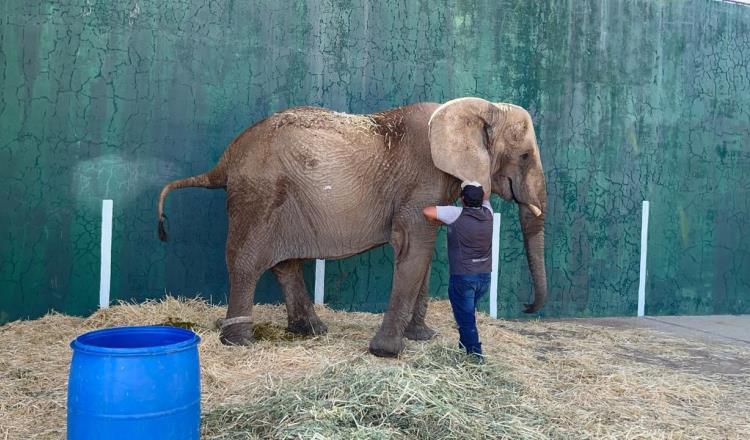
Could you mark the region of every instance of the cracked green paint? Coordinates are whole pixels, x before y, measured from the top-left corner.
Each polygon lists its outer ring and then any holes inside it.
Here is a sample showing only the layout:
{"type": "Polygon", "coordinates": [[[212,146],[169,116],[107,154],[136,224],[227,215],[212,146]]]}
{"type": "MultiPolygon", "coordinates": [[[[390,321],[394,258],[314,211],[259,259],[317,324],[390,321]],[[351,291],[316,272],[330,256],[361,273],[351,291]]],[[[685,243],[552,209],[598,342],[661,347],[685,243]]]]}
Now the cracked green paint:
{"type": "MultiPolygon", "coordinates": [[[[0,213],[0,322],[43,314],[50,309],[87,314],[97,306],[101,199],[114,199],[112,298],[144,300],[170,293],[226,300],[227,274],[222,251],[226,232],[225,193],[190,188],[177,193],[167,202],[172,240],[166,246],[155,238],[155,203],[161,184],[211,168],[232,138],[253,122],[286,107],[311,104],[359,114],[419,101],[442,102],[463,95],[517,103],[532,111],[541,148],[549,192],[546,256],[550,294],[544,316],[633,315],[637,306],[641,200],[651,201],[646,313],[650,314],[749,313],[750,305],[750,151],[750,7],[713,1],[479,1],[475,2],[381,1],[216,2],[199,0],[161,2],[84,0],[5,0],[0,7],[0,180],[5,203],[0,213]]],[[[387,304],[393,261],[391,249],[385,247],[326,265],[326,299],[332,307],[381,311],[387,304]]],[[[502,214],[499,315],[517,317],[531,290],[514,204],[492,201],[502,214]]],[[[431,295],[444,297],[448,286],[444,235],[439,235],[431,277],[431,295]]],[[[258,301],[278,301],[278,287],[266,273],[258,287],[258,301]]],[[[304,269],[309,286],[312,282],[312,264],[304,269]]]]}

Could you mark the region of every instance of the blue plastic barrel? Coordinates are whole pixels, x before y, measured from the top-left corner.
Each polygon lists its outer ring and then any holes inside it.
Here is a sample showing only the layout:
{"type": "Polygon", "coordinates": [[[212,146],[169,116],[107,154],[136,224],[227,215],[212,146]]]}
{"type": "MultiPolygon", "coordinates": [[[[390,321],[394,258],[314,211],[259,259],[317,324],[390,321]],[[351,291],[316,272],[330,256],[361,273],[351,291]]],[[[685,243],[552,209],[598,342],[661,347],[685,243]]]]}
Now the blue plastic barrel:
{"type": "Polygon", "coordinates": [[[94,331],[79,336],[70,344],[73,351],[68,387],[68,406],[67,427],[68,439],[200,439],[200,376],[198,352],[199,337],[191,331],[173,327],[147,326],[112,328],[94,331]]]}

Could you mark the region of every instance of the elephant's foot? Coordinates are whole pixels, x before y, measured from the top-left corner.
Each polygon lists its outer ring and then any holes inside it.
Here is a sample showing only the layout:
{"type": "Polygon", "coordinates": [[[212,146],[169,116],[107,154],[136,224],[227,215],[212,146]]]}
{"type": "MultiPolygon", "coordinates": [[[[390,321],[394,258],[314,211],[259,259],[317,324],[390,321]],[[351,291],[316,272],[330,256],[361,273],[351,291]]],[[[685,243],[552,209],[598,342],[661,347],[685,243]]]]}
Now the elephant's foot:
{"type": "Polygon", "coordinates": [[[424,341],[432,339],[435,336],[436,332],[425,324],[414,324],[412,321],[407,327],[404,332],[404,336],[410,340],[419,341],[424,341]]]}
{"type": "MultiPolygon", "coordinates": [[[[245,346],[249,345],[254,341],[254,337],[251,322],[240,322],[232,324],[222,324],[220,340],[224,345],[228,345],[245,346]]],[[[228,320],[224,320],[225,323],[228,320]]]]}
{"type": "Polygon", "coordinates": [[[403,351],[404,347],[403,337],[399,336],[394,336],[386,335],[380,332],[378,332],[374,338],[370,341],[369,350],[373,355],[380,357],[396,357],[403,351]]]}
{"type": "Polygon", "coordinates": [[[288,322],[287,330],[293,333],[308,336],[317,336],[326,334],[328,330],[327,326],[316,316],[313,316],[288,322]]]}

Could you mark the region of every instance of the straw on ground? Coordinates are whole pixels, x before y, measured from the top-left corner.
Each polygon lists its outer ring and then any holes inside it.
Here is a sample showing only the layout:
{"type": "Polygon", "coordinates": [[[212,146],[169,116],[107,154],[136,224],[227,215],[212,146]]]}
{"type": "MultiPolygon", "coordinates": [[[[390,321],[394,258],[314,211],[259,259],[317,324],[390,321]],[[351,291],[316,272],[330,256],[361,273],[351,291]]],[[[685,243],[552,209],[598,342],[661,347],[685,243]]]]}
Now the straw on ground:
{"type": "Polygon", "coordinates": [[[37,320],[14,322],[0,327],[0,438],[64,438],[66,386],[70,353],[68,342],[78,334],[96,328],[119,325],[167,324],[192,327],[203,339],[201,346],[203,433],[204,438],[516,438],[646,438],[685,439],[750,438],[750,374],[701,367],[702,360],[750,363],[750,350],[737,346],[689,341],[642,329],[621,329],[567,322],[493,320],[481,314],[478,325],[489,360],[483,366],[468,362],[455,347],[456,334],[448,302],[431,302],[427,321],[440,332],[437,338],[426,343],[409,342],[401,359],[377,359],[367,353],[367,344],[383,317],[377,314],[337,312],[320,306],[316,309],[329,326],[328,335],[302,339],[286,333],[284,306],[257,306],[254,310],[258,342],[249,347],[227,347],[220,344],[215,324],[226,310],[199,300],[169,299],[138,304],[121,304],[85,319],[53,314],[37,320]]]}

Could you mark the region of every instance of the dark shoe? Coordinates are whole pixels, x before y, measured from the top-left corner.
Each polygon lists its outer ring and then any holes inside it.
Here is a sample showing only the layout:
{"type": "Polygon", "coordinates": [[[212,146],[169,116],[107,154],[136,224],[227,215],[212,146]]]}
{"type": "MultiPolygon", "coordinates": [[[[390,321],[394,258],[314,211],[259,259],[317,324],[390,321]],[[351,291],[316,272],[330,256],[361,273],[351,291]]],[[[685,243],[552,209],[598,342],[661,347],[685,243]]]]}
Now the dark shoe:
{"type": "Polygon", "coordinates": [[[481,353],[471,353],[467,354],[469,362],[477,364],[481,364],[480,365],[485,363],[485,359],[484,355],[480,352],[481,353]]]}
{"type": "Polygon", "coordinates": [[[470,359],[479,364],[484,364],[484,357],[482,351],[482,345],[483,344],[479,343],[474,346],[467,348],[467,353],[470,359]]]}
{"type": "Polygon", "coordinates": [[[482,343],[478,343],[474,345],[469,347],[466,347],[467,354],[475,354],[482,355],[482,343]]]}

